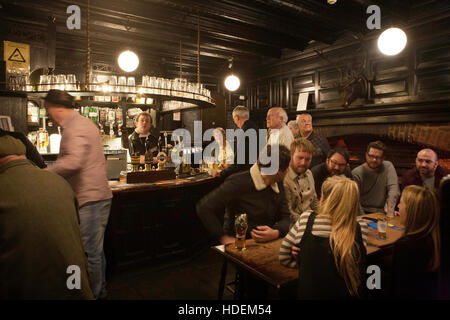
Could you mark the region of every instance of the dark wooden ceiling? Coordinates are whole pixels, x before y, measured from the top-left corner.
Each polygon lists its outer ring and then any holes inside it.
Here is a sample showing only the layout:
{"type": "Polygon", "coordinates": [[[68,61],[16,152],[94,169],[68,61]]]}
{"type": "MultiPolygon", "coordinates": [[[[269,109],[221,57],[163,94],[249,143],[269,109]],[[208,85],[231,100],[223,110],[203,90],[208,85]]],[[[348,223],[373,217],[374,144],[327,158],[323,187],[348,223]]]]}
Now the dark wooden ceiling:
{"type": "MultiPolygon", "coordinates": [[[[136,0],[90,0],[90,43],[93,63],[116,66],[116,56],[126,47],[133,48],[140,57],[141,63],[138,74],[153,74],[168,77],[178,77],[180,68],[180,41],[182,45],[182,75],[193,81],[197,78],[197,25],[200,25],[200,73],[202,82],[214,85],[218,83],[227,71],[229,58],[233,56],[235,72],[245,77],[254,73],[264,60],[280,58],[284,49],[304,50],[312,40],[330,45],[347,32],[364,34],[369,31],[366,26],[367,7],[372,4],[380,5],[384,25],[388,20],[403,24],[408,20],[411,8],[415,1],[409,0],[338,0],[336,4],[330,5],[324,0],[136,0]]],[[[85,69],[87,17],[87,0],[33,0],[1,1],[0,18],[4,26],[30,28],[46,33],[49,16],[53,17],[56,24],[56,68],[67,69],[71,66],[85,69]],[[81,30],[70,30],[66,27],[67,7],[75,4],[81,7],[81,30]]],[[[48,38],[44,38],[41,46],[45,47],[48,38]]]]}

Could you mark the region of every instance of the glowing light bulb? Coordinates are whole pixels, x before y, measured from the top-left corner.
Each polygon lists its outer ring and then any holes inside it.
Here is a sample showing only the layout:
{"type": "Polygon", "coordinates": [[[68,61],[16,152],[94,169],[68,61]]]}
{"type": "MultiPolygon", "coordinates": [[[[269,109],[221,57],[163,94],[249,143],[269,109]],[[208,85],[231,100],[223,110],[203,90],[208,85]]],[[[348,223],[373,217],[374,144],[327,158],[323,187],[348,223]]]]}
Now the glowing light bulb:
{"type": "Polygon", "coordinates": [[[137,68],[139,64],[139,59],[137,55],[133,52],[129,50],[126,50],[121,53],[118,58],[118,63],[120,68],[126,72],[131,72],[137,69],[137,68]]]}
{"type": "Polygon", "coordinates": [[[238,89],[240,85],[240,81],[239,78],[234,75],[229,75],[225,80],[225,87],[230,91],[234,91],[238,89]]]}
{"type": "Polygon", "coordinates": [[[401,52],[405,48],[407,41],[407,37],[405,33],[401,29],[397,28],[389,28],[380,35],[378,39],[378,47],[381,52],[386,55],[395,55],[401,52]]]}

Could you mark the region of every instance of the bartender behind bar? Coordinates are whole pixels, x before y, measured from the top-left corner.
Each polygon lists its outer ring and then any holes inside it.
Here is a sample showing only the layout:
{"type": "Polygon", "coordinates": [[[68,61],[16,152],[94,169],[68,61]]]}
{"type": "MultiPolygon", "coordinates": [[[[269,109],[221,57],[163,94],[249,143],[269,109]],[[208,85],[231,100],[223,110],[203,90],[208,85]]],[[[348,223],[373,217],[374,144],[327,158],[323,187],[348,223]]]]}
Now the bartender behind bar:
{"type": "MultiPolygon", "coordinates": [[[[129,150],[130,156],[137,155],[145,158],[146,162],[150,160],[152,162],[156,164],[158,161],[156,157],[159,151],[158,144],[158,140],[155,136],[151,135],[150,130],[152,122],[152,116],[147,112],[142,112],[136,116],[135,121],[136,128],[134,132],[128,137],[129,141],[129,150]]],[[[141,159],[141,165],[143,162],[141,159]]]]}

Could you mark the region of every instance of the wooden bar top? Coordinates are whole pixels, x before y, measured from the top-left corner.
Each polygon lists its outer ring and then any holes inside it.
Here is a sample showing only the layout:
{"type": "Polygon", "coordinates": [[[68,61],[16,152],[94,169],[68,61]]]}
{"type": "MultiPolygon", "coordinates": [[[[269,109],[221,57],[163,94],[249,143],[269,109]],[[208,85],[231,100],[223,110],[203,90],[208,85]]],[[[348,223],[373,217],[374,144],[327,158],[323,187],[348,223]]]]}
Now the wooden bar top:
{"type": "Polygon", "coordinates": [[[131,192],[140,191],[151,191],[165,189],[178,188],[188,186],[197,185],[220,179],[218,178],[214,178],[206,174],[201,174],[199,175],[177,179],[167,180],[163,180],[155,182],[149,183],[127,183],[123,181],[109,181],[110,187],[113,193],[131,192]]]}
{"type": "MultiPolygon", "coordinates": [[[[234,244],[222,245],[212,247],[212,249],[222,255],[229,260],[255,275],[278,289],[282,286],[298,278],[298,269],[289,268],[280,264],[278,257],[280,245],[283,239],[279,239],[265,243],[258,243],[251,239],[246,239],[246,250],[240,251],[235,248],[234,244]]],[[[378,231],[369,229],[368,239],[367,254],[371,255],[377,252],[382,248],[390,246],[402,237],[404,232],[403,230],[397,230],[391,227],[387,227],[387,240],[382,240],[378,239],[378,231]]],[[[361,217],[368,217],[377,219],[385,217],[385,213],[371,213],[361,217]]],[[[388,221],[389,224],[400,227],[400,218],[396,216],[388,221]]]]}

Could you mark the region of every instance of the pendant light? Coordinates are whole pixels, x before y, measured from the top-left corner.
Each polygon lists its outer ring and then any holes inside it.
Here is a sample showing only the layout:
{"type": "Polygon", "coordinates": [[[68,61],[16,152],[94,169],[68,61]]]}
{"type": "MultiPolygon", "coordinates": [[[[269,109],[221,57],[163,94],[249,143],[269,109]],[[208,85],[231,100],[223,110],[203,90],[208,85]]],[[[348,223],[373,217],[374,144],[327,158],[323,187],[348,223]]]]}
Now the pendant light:
{"type": "MultiPolygon", "coordinates": [[[[136,53],[128,49],[121,52],[118,57],[118,64],[121,69],[126,72],[132,72],[136,70],[139,65],[139,59],[136,53]]],[[[128,17],[125,26],[126,31],[129,33],[132,28],[130,24],[130,17],[128,17]]],[[[131,35],[129,35],[129,39],[132,39],[131,35]]]]}
{"type": "Polygon", "coordinates": [[[227,90],[232,91],[236,91],[240,86],[240,80],[237,76],[232,73],[232,69],[233,59],[232,57],[228,59],[229,63],[229,67],[230,73],[225,80],[225,86],[227,90]]]}
{"type": "Polygon", "coordinates": [[[132,72],[136,70],[139,65],[139,59],[137,55],[132,51],[128,50],[124,50],[126,51],[121,52],[118,58],[118,62],[119,66],[123,71],[128,72],[132,72]]]}
{"type": "Polygon", "coordinates": [[[392,56],[397,54],[401,52],[405,48],[407,41],[407,37],[404,31],[398,28],[390,28],[381,33],[378,39],[378,47],[381,52],[386,55],[392,56]]]}

